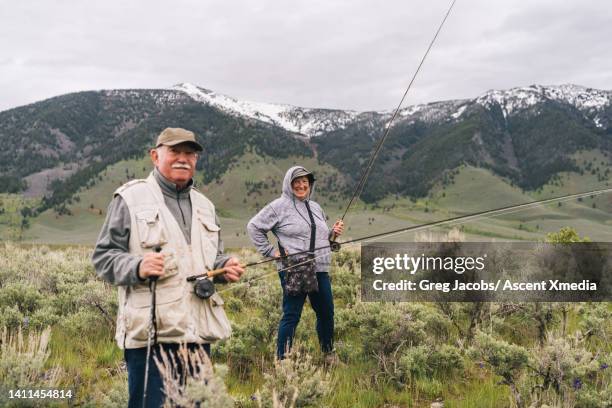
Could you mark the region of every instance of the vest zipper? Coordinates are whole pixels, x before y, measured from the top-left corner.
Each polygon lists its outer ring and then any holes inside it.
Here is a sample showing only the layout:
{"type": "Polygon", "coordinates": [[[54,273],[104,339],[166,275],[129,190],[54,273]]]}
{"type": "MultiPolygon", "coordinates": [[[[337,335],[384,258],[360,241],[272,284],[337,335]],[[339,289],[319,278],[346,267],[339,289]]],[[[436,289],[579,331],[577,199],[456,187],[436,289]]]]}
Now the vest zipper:
{"type": "Polygon", "coordinates": [[[178,192],[177,193],[177,204],[180,211],[183,222],[183,225],[186,226],[186,224],[183,211],[182,212],[182,208],[180,204],[180,196],[178,192]]]}

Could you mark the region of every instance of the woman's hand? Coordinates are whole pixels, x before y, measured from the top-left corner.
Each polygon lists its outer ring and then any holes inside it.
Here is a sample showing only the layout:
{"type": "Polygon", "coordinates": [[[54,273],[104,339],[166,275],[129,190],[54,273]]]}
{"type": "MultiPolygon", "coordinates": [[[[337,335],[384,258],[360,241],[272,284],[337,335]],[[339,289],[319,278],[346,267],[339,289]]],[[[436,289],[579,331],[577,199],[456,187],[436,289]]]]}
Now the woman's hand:
{"type": "Polygon", "coordinates": [[[337,236],[341,236],[344,230],[344,222],[341,220],[337,220],[334,224],[332,228],[333,233],[337,236]]]}

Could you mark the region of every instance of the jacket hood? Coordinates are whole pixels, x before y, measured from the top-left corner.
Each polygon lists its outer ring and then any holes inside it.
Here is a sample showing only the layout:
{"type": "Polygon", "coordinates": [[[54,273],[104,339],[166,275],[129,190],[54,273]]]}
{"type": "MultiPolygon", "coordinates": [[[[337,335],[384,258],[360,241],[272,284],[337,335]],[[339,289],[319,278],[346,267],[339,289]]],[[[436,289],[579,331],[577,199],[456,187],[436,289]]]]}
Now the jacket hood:
{"type": "MultiPolygon", "coordinates": [[[[289,168],[286,173],[284,177],[282,189],[282,197],[285,197],[291,200],[295,200],[295,195],[292,189],[291,182],[294,174],[299,170],[307,170],[301,166],[294,166],[289,168]]],[[[309,200],[312,199],[313,194],[316,181],[313,181],[310,187],[309,195],[307,199],[309,200]]]]}

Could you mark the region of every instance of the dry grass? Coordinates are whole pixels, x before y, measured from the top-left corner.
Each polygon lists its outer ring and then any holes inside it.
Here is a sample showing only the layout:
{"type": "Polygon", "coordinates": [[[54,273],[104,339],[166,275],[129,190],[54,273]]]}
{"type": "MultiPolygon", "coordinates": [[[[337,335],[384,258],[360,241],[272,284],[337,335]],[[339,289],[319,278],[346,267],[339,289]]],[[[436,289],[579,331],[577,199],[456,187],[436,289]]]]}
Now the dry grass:
{"type": "Polygon", "coordinates": [[[222,408],[229,408],[234,406],[234,401],[229,395],[223,380],[216,372],[206,352],[201,348],[191,351],[183,344],[176,353],[160,351],[160,358],[155,357],[155,361],[162,377],[166,394],[165,407],[179,406],[187,408],[193,407],[222,408]]]}

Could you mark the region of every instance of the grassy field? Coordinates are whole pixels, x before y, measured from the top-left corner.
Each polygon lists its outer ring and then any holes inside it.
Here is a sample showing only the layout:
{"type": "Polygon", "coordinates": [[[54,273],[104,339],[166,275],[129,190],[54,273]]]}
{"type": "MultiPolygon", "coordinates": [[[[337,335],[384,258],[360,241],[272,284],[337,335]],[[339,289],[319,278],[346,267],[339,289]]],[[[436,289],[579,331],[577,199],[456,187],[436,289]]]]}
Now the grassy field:
{"type": "MultiPolygon", "coordinates": [[[[222,381],[227,385],[208,390],[229,397],[232,403],[207,405],[243,407],[271,406],[271,389],[282,396],[295,388],[299,406],[360,407],[427,407],[439,397],[449,407],[514,407],[518,405],[508,381],[513,381],[525,404],[571,407],[598,407],[612,402],[612,369],[606,368],[612,357],[612,326],[606,324],[612,316],[612,304],[450,304],[448,313],[441,303],[362,303],[359,294],[359,252],[344,250],[335,255],[331,271],[336,309],[336,348],[340,361],[338,365],[325,368],[317,344],[314,312],[306,306],[296,337],[297,348],[301,349],[300,365],[291,362],[282,367],[274,363],[276,328],[280,314],[281,293],[276,274],[271,265],[248,270],[248,278],[262,277],[249,285],[219,286],[235,333],[230,339],[213,346],[213,360],[225,374],[222,381]],[[543,385],[542,393],[533,393],[534,386],[543,385]],[[543,373],[553,373],[549,383],[543,373]],[[541,324],[545,335],[539,335],[541,324]]],[[[7,244],[0,246],[0,331],[8,334],[0,351],[0,389],[4,391],[12,387],[56,387],[74,389],[77,406],[126,406],[127,380],[121,352],[114,343],[114,317],[117,309],[116,290],[96,278],[89,260],[91,247],[83,246],[51,249],[40,245],[19,246],[7,244]],[[46,327],[51,327],[50,341],[41,348],[39,342],[27,338],[46,327]],[[6,340],[19,333],[32,345],[30,350],[6,340]]],[[[250,250],[241,249],[234,253],[248,262],[259,258],[250,250]]],[[[0,406],[10,403],[0,396],[0,406]]]]}

